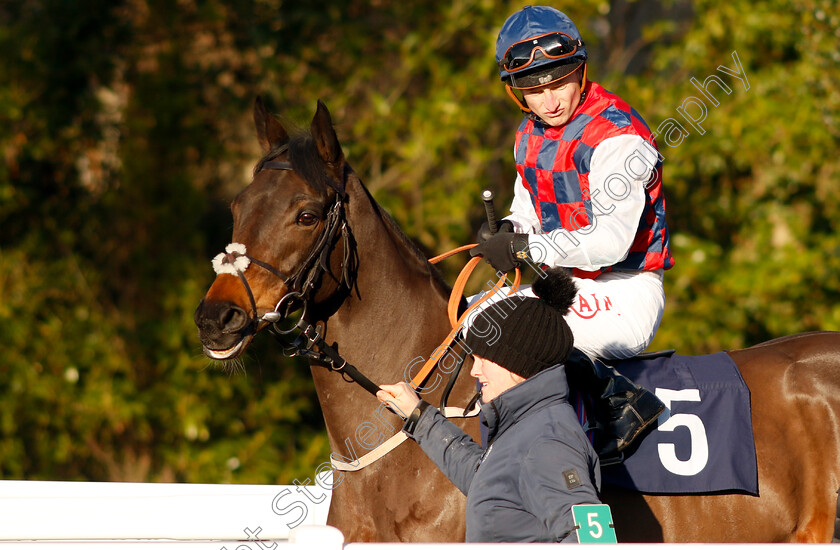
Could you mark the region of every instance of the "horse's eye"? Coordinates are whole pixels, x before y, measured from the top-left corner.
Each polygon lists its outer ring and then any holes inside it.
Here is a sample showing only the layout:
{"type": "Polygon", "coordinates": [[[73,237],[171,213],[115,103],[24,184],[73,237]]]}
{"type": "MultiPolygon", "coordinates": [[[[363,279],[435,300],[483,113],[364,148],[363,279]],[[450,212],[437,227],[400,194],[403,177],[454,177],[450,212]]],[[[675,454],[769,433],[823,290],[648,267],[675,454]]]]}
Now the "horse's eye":
{"type": "Polygon", "coordinates": [[[298,224],[306,226],[311,226],[316,224],[319,220],[318,216],[310,212],[303,212],[299,214],[297,221],[298,224]]]}

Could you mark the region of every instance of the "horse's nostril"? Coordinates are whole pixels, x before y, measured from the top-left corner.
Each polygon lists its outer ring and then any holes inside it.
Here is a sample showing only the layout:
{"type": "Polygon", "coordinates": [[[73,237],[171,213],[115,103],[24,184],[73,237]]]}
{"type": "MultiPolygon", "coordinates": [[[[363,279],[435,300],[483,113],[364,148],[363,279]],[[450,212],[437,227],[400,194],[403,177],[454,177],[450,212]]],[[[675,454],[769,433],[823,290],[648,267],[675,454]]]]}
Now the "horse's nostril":
{"type": "Polygon", "coordinates": [[[239,331],[245,327],[248,323],[248,315],[243,309],[235,305],[229,305],[229,307],[221,309],[219,313],[219,325],[222,331],[230,333],[239,331]]]}

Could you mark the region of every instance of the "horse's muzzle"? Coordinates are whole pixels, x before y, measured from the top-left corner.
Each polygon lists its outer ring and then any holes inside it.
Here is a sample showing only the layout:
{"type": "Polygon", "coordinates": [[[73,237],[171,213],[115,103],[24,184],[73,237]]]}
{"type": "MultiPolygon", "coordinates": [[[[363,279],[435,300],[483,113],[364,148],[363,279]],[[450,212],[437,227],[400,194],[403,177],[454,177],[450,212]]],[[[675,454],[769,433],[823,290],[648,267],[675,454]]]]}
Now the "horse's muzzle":
{"type": "Polygon", "coordinates": [[[232,302],[222,301],[207,302],[202,300],[195,311],[194,320],[199,332],[199,338],[203,345],[203,351],[210,358],[220,360],[232,359],[239,356],[253,337],[255,330],[253,321],[246,310],[232,302]]]}

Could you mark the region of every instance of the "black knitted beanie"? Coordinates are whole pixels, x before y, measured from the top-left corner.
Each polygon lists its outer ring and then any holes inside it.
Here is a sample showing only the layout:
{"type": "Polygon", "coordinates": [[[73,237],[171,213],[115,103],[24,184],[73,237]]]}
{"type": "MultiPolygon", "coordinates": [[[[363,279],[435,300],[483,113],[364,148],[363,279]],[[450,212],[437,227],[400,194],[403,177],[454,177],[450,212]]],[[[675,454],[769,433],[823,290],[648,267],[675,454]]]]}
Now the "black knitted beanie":
{"type": "Polygon", "coordinates": [[[514,296],[503,299],[479,313],[469,327],[465,343],[471,353],[498,364],[526,379],[548,368],[565,361],[573,347],[574,339],[570,329],[564,318],[573,302],[577,292],[576,285],[564,268],[549,268],[544,273],[546,277],[538,277],[531,288],[538,298],[514,296]]]}

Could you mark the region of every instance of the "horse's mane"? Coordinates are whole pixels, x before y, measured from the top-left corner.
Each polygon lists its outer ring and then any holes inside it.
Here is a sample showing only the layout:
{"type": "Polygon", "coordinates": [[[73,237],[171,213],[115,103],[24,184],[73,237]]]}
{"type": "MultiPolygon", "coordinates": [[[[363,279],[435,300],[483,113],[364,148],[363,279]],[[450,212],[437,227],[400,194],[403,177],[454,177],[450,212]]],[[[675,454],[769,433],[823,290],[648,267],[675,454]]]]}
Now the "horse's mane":
{"type": "Polygon", "coordinates": [[[384,207],[378,203],[367,188],[361,181],[351,168],[349,177],[355,178],[359,183],[360,187],[382,221],[386,229],[396,242],[401,245],[410,256],[410,259],[415,261],[419,269],[423,270],[427,270],[435,281],[447,295],[451,289],[450,285],[446,282],[437,267],[433,264],[429,263],[427,254],[411,239],[405,234],[398,224],[384,207]]]}
{"type": "Polygon", "coordinates": [[[367,196],[378,212],[386,227],[391,234],[423,267],[427,268],[437,283],[448,293],[451,288],[449,284],[444,280],[439,270],[434,264],[430,264],[427,256],[416,243],[405,234],[393,218],[372,196],[366,187],[361,185],[367,196]]]}

